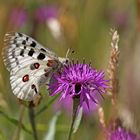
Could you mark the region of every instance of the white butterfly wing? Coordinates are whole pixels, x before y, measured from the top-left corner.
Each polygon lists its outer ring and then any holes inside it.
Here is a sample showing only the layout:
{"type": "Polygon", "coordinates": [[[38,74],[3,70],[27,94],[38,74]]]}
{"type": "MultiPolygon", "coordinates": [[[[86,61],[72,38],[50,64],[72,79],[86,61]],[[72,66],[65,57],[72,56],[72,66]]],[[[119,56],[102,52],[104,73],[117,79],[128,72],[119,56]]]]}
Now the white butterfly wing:
{"type": "Polygon", "coordinates": [[[52,71],[53,71],[51,66],[50,68],[47,64],[48,64],[48,60],[56,60],[58,63],[58,57],[51,51],[45,48],[36,41],[30,37],[25,35],[25,34],[18,33],[14,32],[16,33],[10,33],[6,34],[5,39],[5,45],[8,46],[4,48],[3,54],[4,62],[7,68],[10,72],[10,79],[11,87],[13,92],[19,99],[31,101],[35,96],[39,94],[39,86],[46,83],[47,80],[52,71]]]}

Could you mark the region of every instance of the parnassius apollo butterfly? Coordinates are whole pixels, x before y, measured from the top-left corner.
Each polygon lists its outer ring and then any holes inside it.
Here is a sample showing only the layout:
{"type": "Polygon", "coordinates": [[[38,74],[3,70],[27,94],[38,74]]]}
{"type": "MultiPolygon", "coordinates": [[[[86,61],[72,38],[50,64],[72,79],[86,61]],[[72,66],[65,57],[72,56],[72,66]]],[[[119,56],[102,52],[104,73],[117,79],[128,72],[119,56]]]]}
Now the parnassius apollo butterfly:
{"type": "Polygon", "coordinates": [[[24,100],[31,101],[39,94],[39,88],[41,85],[45,85],[48,81],[49,82],[50,78],[54,72],[58,71],[62,66],[68,62],[68,59],[59,57],[53,52],[46,48],[45,48],[40,44],[32,38],[24,34],[15,32],[6,33],[4,41],[6,46],[3,50],[3,57],[4,63],[10,73],[10,82],[13,93],[17,96],[17,98],[24,100]]]}

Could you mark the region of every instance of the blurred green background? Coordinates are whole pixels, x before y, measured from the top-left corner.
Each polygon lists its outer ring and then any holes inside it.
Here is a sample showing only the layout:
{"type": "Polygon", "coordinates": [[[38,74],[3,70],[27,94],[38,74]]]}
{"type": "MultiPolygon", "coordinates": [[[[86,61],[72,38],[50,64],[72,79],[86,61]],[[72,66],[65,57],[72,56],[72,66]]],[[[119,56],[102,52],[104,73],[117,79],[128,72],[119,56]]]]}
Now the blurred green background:
{"type": "MultiPolygon", "coordinates": [[[[111,46],[110,47],[111,37],[109,33],[111,28],[117,29],[120,35],[119,50],[120,48],[119,77],[119,100],[118,104],[119,108],[119,116],[126,121],[124,121],[126,126],[129,127],[135,131],[140,132],[140,113],[139,109],[140,105],[140,42],[140,0],[64,0],[47,0],[49,1],[41,0],[40,1],[34,0],[14,0],[10,1],[6,0],[4,1],[0,0],[0,53],[4,47],[3,40],[5,33],[12,31],[21,32],[31,36],[46,47],[50,48],[60,56],[65,57],[67,49],[71,47],[76,52],[70,57],[82,61],[84,57],[87,63],[92,62],[92,66],[98,69],[101,69],[106,71],[109,61],[111,46]],[[54,7],[56,15],[53,15],[58,25],[49,26],[53,24],[50,19],[44,16],[42,12],[37,15],[37,13],[41,7],[54,7]],[[127,121],[126,116],[130,116],[127,121]],[[54,26],[58,28],[55,30],[54,26]]],[[[23,123],[27,130],[21,130],[20,140],[33,140],[32,135],[26,131],[31,131],[31,128],[28,116],[28,111],[26,107],[23,113],[22,108],[15,96],[12,93],[9,82],[9,74],[4,65],[2,60],[2,56],[0,56],[0,140],[15,140],[16,131],[18,126],[17,121],[22,111],[23,114],[23,123]]],[[[103,138],[96,113],[93,113],[93,115],[83,118],[78,131],[74,136],[73,140],[102,140],[103,138]]],[[[40,140],[44,139],[49,127],[49,123],[55,113],[52,105],[36,117],[37,132],[40,140]]],[[[63,111],[59,117],[57,122],[55,140],[65,140],[67,137],[71,120],[71,116],[67,114],[63,111]]],[[[47,90],[42,88],[43,98],[40,104],[34,109],[38,111],[52,99],[47,94],[47,90]]],[[[105,97],[103,104],[105,111],[106,122],[109,119],[111,110],[109,97],[105,97]]]]}

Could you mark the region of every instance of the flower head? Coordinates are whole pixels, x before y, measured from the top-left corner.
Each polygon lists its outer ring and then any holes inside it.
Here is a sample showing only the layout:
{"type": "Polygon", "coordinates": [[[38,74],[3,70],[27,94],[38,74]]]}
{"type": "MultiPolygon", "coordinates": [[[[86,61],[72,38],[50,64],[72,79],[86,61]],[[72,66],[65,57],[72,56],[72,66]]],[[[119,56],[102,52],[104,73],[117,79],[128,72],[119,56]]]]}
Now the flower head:
{"type": "Polygon", "coordinates": [[[27,20],[27,13],[25,9],[24,11],[24,9],[20,7],[21,8],[16,8],[11,11],[10,16],[10,23],[15,26],[18,27],[20,27],[24,25],[27,20]]]}
{"type": "MultiPolygon", "coordinates": [[[[71,115],[72,113],[72,108],[74,108],[70,105],[73,103],[73,99],[71,98],[69,97],[71,96],[68,96],[62,100],[61,99],[61,103],[58,99],[55,103],[54,106],[54,110],[56,111],[61,110],[65,111],[67,115],[71,115]]],[[[85,102],[82,104],[83,111],[84,115],[88,116],[87,117],[92,115],[93,111],[95,111],[97,108],[96,104],[90,100],[88,101],[90,109],[89,111],[89,109],[85,102]]],[[[78,109],[79,111],[79,108],[78,109]]]]}
{"type": "Polygon", "coordinates": [[[92,68],[90,65],[86,64],[82,64],[76,63],[78,64],[71,63],[73,64],[69,64],[66,66],[64,66],[63,70],[59,73],[54,74],[51,81],[49,85],[50,95],[52,96],[58,94],[56,93],[61,93],[61,95],[60,100],[68,98],[71,98],[76,97],[80,99],[79,101],[80,101],[79,105],[83,107],[85,103],[88,108],[92,107],[91,104],[91,102],[95,104],[97,104],[99,101],[99,96],[103,93],[105,93],[105,89],[109,86],[105,83],[109,80],[105,80],[104,77],[105,76],[103,71],[97,71],[97,70],[92,68]]]}
{"type": "Polygon", "coordinates": [[[41,6],[36,10],[36,14],[34,15],[36,15],[36,19],[41,22],[47,22],[45,21],[52,18],[56,18],[57,16],[58,11],[57,7],[53,6],[41,6]]]}
{"type": "Polygon", "coordinates": [[[110,11],[111,10],[107,11],[106,15],[110,23],[116,28],[120,29],[120,31],[121,31],[127,28],[129,24],[129,13],[127,11],[121,10],[112,10],[110,11]]]}
{"type": "Polygon", "coordinates": [[[137,137],[137,135],[129,131],[127,131],[123,128],[122,127],[118,127],[115,131],[112,132],[110,137],[109,140],[140,140],[140,138],[137,137]]]}

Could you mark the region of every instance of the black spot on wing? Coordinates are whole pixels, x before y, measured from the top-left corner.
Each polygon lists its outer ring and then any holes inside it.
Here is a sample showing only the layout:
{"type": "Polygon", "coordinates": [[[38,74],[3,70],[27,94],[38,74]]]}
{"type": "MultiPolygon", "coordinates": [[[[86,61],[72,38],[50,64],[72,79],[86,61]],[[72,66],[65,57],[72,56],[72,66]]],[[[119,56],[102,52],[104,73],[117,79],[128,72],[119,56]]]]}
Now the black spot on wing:
{"type": "Polygon", "coordinates": [[[39,60],[43,60],[45,58],[45,54],[41,53],[40,53],[37,58],[39,60]]]}
{"type": "Polygon", "coordinates": [[[28,53],[29,56],[33,56],[34,52],[35,52],[34,49],[31,48],[29,52],[28,53]]]}
{"type": "Polygon", "coordinates": [[[15,49],[13,49],[12,54],[11,54],[14,59],[15,57],[15,49]]]}
{"type": "Polygon", "coordinates": [[[19,55],[24,57],[24,49],[22,49],[20,53],[21,54],[19,55]]]}
{"type": "Polygon", "coordinates": [[[24,41],[23,39],[22,44],[25,45],[26,43],[25,39],[24,41]]]}
{"type": "Polygon", "coordinates": [[[35,47],[36,45],[36,44],[33,40],[31,44],[30,45],[30,46],[35,47]]]}
{"type": "Polygon", "coordinates": [[[33,88],[36,94],[38,93],[37,90],[36,86],[34,84],[31,86],[32,90],[33,88]]]}
{"type": "Polygon", "coordinates": [[[45,52],[47,51],[43,48],[39,49],[45,52]]]}
{"type": "Polygon", "coordinates": [[[16,44],[16,47],[20,47],[21,45],[20,44],[16,44]]]}
{"type": "Polygon", "coordinates": [[[21,37],[23,37],[23,34],[19,33],[17,34],[21,37]]]}
{"type": "Polygon", "coordinates": [[[19,62],[17,57],[15,57],[15,49],[13,49],[13,51],[11,55],[13,59],[14,58],[17,66],[18,64],[19,66],[19,62]]]}
{"type": "Polygon", "coordinates": [[[15,58],[17,66],[18,64],[19,66],[19,62],[18,58],[15,58]]]}
{"type": "Polygon", "coordinates": [[[15,40],[12,42],[15,44],[17,44],[17,41],[15,40]]]}
{"type": "Polygon", "coordinates": [[[26,37],[26,41],[30,40],[29,39],[29,37],[26,37]]]}

